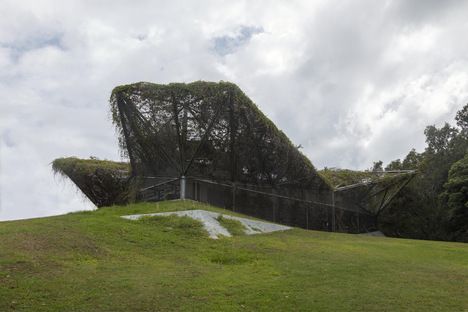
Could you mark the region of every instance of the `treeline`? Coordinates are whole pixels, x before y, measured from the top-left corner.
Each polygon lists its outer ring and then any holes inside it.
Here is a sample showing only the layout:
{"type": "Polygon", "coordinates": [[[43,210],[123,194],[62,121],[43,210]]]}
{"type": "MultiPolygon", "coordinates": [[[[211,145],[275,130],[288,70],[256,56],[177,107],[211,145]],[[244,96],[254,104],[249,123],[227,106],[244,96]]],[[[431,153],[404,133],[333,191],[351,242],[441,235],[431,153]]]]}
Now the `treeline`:
{"type": "MultiPolygon", "coordinates": [[[[395,237],[436,240],[468,242],[468,104],[455,114],[456,127],[447,123],[439,129],[433,125],[426,127],[425,132],[427,146],[423,153],[418,153],[413,148],[403,160],[398,159],[393,161],[385,167],[385,170],[393,170],[414,169],[418,171],[417,175],[409,185],[405,187],[381,215],[379,219],[379,226],[386,235],[395,237]]],[[[382,161],[374,163],[374,169],[382,166],[382,161]]]]}

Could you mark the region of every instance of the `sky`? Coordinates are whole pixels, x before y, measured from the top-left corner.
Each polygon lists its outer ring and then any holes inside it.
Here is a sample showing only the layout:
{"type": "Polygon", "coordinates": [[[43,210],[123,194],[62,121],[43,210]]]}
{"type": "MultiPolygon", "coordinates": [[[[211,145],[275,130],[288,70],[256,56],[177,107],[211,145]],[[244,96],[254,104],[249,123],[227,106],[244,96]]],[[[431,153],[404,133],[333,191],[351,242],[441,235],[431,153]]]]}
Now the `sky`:
{"type": "Polygon", "coordinates": [[[81,158],[97,157],[101,159],[121,160],[117,139],[109,114],[109,98],[113,87],[141,81],[159,83],[205,81],[227,81],[237,84],[244,92],[301,150],[318,169],[335,167],[359,170],[369,169],[379,159],[386,164],[395,159],[403,159],[413,147],[420,153],[426,148],[424,130],[429,124],[441,127],[446,122],[454,124],[455,115],[468,101],[468,18],[468,0],[404,0],[325,0],[245,1],[199,0],[195,1],[95,0],[68,1],[54,0],[1,0],[0,5],[0,221],[48,216],[95,208],[69,181],[53,176],[50,163],[56,158],[74,156],[81,158]]]}

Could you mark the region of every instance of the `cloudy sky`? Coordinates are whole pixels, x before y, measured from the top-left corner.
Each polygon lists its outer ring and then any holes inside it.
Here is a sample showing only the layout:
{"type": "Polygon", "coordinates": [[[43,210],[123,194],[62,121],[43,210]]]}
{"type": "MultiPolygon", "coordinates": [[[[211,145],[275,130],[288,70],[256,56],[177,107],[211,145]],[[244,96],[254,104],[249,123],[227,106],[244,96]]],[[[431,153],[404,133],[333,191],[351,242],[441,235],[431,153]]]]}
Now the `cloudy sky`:
{"type": "Polygon", "coordinates": [[[237,84],[259,107],[308,156],[317,168],[330,167],[365,169],[380,159],[386,164],[392,160],[405,157],[412,147],[421,152],[425,148],[424,128],[428,125],[442,126],[445,121],[452,122],[456,112],[468,102],[468,30],[468,1],[410,0],[380,1],[370,0],[318,1],[314,0],[256,1],[187,0],[183,1],[106,0],[94,1],[1,0],[0,9],[0,221],[53,215],[93,208],[70,184],[53,176],[50,164],[55,158],[71,156],[86,158],[96,156],[102,159],[120,160],[115,131],[109,119],[108,97],[115,86],[142,81],[159,83],[225,80],[237,84]]]}

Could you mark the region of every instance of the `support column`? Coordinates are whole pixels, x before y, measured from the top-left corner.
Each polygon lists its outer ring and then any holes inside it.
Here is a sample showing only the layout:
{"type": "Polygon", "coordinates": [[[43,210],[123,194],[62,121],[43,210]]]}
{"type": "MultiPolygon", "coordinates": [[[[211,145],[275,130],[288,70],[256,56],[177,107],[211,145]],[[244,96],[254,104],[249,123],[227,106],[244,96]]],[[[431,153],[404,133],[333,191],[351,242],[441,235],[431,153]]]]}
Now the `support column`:
{"type": "Polygon", "coordinates": [[[335,190],[333,190],[332,193],[332,221],[331,219],[332,232],[336,232],[335,217],[336,213],[335,208],[335,190]]]}
{"type": "Polygon", "coordinates": [[[235,183],[232,189],[232,211],[236,212],[236,188],[235,183]]]}
{"type": "Polygon", "coordinates": [[[181,176],[180,181],[180,199],[183,200],[185,199],[186,191],[186,181],[185,176],[181,176]]]}

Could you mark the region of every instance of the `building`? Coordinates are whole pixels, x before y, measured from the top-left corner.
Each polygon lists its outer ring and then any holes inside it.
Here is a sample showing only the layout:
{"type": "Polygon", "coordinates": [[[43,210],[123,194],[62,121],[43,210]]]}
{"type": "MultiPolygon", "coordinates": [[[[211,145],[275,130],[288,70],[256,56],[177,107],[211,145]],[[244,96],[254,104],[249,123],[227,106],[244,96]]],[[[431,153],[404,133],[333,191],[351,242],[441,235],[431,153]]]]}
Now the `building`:
{"type": "Polygon", "coordinates": [[[129,164],[95,160],[81,160],[74,158],[58,159],[53,162],[54,171],[68,176],[97,207],[115,204],[124,204],[133,200],[158,201],[174,199],[191,199],[274,222],[315,230],[359,233],[377,230],[377,217],[393,198],[414,176],[414,171],[384,172],[363,172],[335,169],[328,169],[318,172],[312,164],[236,85],[226,82],[217,83],[197,81],[189,84],[177,83],[162,85],[143,82],[117,87],[113,90],[110,100],[112,119],[117,129],[122,154],[130,160],[129,164]]]}

